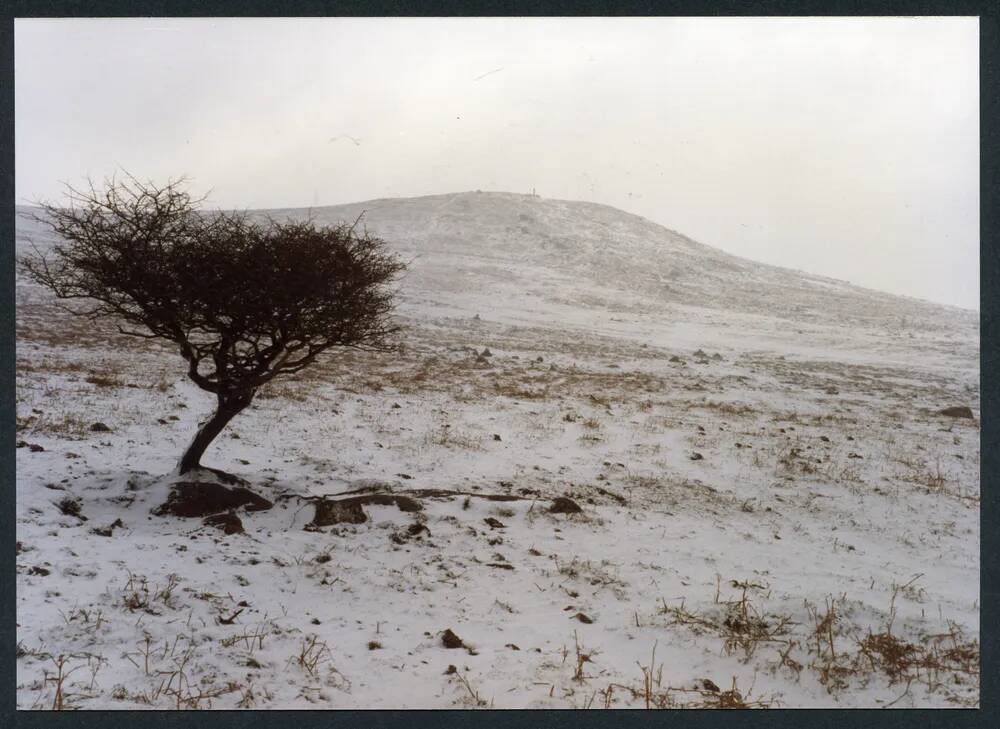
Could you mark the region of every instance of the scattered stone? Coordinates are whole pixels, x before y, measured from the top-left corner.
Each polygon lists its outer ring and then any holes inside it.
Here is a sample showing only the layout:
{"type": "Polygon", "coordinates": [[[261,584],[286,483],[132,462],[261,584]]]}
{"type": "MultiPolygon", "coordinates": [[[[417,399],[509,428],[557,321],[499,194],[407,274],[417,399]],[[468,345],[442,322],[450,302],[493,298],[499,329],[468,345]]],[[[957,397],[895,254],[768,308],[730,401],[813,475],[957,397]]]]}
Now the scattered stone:
{"type": "Polygon", "coordinates": [[[451,664],[446,668],[445,675],[452,675],[457,673],[457,668],[455,665],[451,664]]]}
{"type": "Polygon", "coordinates": [[[247,511],[260,511],[272,508],[273,503],[243,487],[229,488],[217,483],[193,482],[179,482],[174,485],[165,503],[153,510],[154,515],[162,516],[171,515],[181,517],[203,517],[230,511],[245,506],[247,511]]]}
{"type": "Polygon", "coordinates": [[[581,612],[577,612],[573,617],[582,623],[587,624],[591,624],[595,621],[588,616],[581,612]]]}
{"type": "Polygon", "coordinates": [[[257,660],[251,657],[246,660],[245,667],[255,668],[259,669],[263,667],[257,660]]]}
{"type": "Polygon", "coordinates": [[[97,527],[92,529],[91,532],[96,535],[104,537],[112,537],[115,528],[124,528],[124,524],[121,519],[116,519],[113,523],[105,527],[97,527]]]}
{"type": "Polygon", "coordinates": [[[62,514],[75,517],[85,521],[87,519],[82,514],[82,509],[81,502],[77,499],[67,496],[55,504],[62,514]]]}
{"type": "Polygon", "coordinates": [[[44,447],[38,444],[29,444],[28,447],[30,452],[43,452],[45,451],[44,447]]]}
{"type": "Polygon", "coordinates": [[[492,517],[486,517],[483,521],[493,529],[501,528],[505,528],[505,525],[497,519],[492,517]]]}
{"type": "Polygon", "coordinates": [[[520,651],[520,649],[517,645],[512,643],[509,643],[504,646],[506,647],[516,651],[520,651]]]}
{"type": "Polygon", "coordinates": [[[368,519],[362,508],[365,505],[394,505],[404,512],[414,512],[421,511],[423,507],[419,502],[412,498],[401,494],[383,493],[371,493],[336,500],[320,499],[315,502],[315,515],[313,521],[305,527],[310,530],[320,527],[340,523],[362,523],[368,519]]]}
{"type": "Polygon", "coordinates": [[[18,440],[16,443],[16,448],[19,449],[24,447],[28,447],[29,444],[26,441],[22,440],[18,440]]]}
{"type": "Polygon", "coordinates": [[[421,534],[421,533],[425,533],[429,536],[431,536],[430,530],[422,523],[412,523],[407,529],[407,534],[411,536],[417,536],[421,534]]]}
{"type": "Polygon", "coordinates": [[[111,432],[111,428],[105,424],[101,422],[95,422],[90,426],[89,430],[93,432],[111,432]]]}
{"type": "Polygon", "coordinates": [[[493,440],[496,441],[502,441],[502,439],[500,435],[498,434],[493,434],[493,440]]]}
{"type": "Polygon", "coordinates": [[[51,571],[48,569],[37,565],[32,567],[28,570],[28,574],[32,575],[43,576],[47,576],[51,574],[51,571]]]}
{"type": "Polygon", "coordinates": [[[830,438],[824,435],[822,436],[820,436],[820,440],[824,442],[830,442],[830,438]]]}
{"type": "Polygon", "coordinates": [[[377,650],[383,647],[381,643],[377,641],[373,640],[368,642],[368,650],[377,650]]]}
{"type": "Polygon", "coordinates": [[[675,355],[674,355],[670,357],[668,361],[672,363],[677,363],[684,364],[685,361],[681,358],[675,355]]]}
{"type": "Polygon", "coordinates": [[[401,405],[398,403],[394,402],[392,405],[392,409],[401,409],[401,405]]]}
{"type": "Polygon", "coordinates": [[[479,355],[481,357],[492,357],[492,353],[487,346],[479,355]]]}
{"type": "Polygon", "coordinates": [[[221,530],[228,535],[245,533],[244,528],[240,519],[234,512],[227,512],[226,513],[214,514],[206,517],[203,522],[205,525],[215,527],[221,530]]]}
{"type": "Polygon", "coordinates": [[[514,566],[508,563],[502,563],[496,562],[494,563],[487,563],[487,567],[498,568],[508,570],[514,570],[514,566]]]}
{"type": "Polygon", "coordinates": [[[856,459],[861,459],[864,457],[854,452],[850,452],[847,457],[849,458],[856,459]]]}
{"type": "Polygon", "coordinates": [[[703,460],[703,455],[697,452],[693,452],[691,456],[690,455],[690,460],[695,461],[703,460]]]}
{"type": "Polygon", "coordinates": [[[569,498],[565,497],[556,497],[549,509],[549,513],[563,513],[567,514],[576,513],[582,513],[582,509],[576,502],[569,498]]]}
{"type": "Polygon", "coordinates": [[[361,503],[355,500],[348,500],[344,502],[324,499],[315,502],[315,510],[314,517],[310,525],[314,527],[328,526],[342,523],[357,524],[367,522],[367,516],[362,507],[361,503]]]}
{"type": "Polygon", "coordinates": [[[974,419],[974,415],[971,409],[966,406],[955,406],[946,408],[939,411],[939,414],[951,417],[957,418],[974,419]]]}
{"type": "Polygon", "coordinates": [[[445,647],[449,649],[453,649],[465,647],[464,642],[449,628],[444,631],[442,635],[442,642],[445,647]]]}
{"type": "Polygon", "coordinates": [[[703,689],[715,693],[719,693],[721,690],[715,683],[708,679],[701,679],[700,684],[703,689]]]}

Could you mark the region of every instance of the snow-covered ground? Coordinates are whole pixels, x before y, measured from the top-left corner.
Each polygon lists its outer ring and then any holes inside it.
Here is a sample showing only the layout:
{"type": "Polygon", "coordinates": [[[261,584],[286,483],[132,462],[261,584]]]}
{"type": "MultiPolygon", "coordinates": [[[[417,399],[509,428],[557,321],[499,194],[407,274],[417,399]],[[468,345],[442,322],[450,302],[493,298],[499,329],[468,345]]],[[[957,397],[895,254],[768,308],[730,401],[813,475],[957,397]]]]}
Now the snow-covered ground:
{"type": "MultiPolygon", "coordinates": [[[[59,312],[45,291],[18,279],[17,426],[18,707],[23,708],[511,708],[692,706],[875,707],[976,706],[979,700],[979,328],[975,314],[858,289],[844,283],[741,261],[611,208],[512,195],[470,193],[315,210],[319,221],[364,218],[412,263],[399,288],[403,350],[390,355],[346,353],[262,393],[213,445],[207,461],[248,480],[275,508],[239,514],[247,533],[229,535],[198,520],[151,515],[171,488],[168,474],[212,402],[184,377],[179,357],[168,348],[96,330],[59,312]],[[368,505],[366,522],[306,530],[315,509],[306,498],[361,489],[461,491],[423,498],[420,512],[368,505]],[[573,498],[582,514],[549,513],[558,496],[573,498]],[[976,420],[942,416],[949,406],[970,406],[976,420]],[[456,633],[464,646],[446,648],[444,631],[456,633]]],[[[39,228],[22,221],[17,246],[46,242],[39,228]]]]}

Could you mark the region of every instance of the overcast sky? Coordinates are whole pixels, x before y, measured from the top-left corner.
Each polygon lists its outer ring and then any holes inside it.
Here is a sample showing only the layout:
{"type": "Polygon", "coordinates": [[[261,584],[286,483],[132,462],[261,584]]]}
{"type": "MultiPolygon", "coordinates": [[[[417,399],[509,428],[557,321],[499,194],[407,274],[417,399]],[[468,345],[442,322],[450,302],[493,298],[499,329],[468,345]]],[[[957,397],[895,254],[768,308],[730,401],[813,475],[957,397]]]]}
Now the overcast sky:
{"type": "Polygon", "coordinates": [[[60,183],[105,176],[122,167],[146,179],[188,174],[215,206],[243,208],[305,206],[481,189],[520,192],[605,203],[643,216],[734,254],[944,303],[979,308],[979,181],[978,20],[970,19],[139,19],[116,20],[17,20],[15,32],[16,191],[18,203],[60,199],[60,183]]]}

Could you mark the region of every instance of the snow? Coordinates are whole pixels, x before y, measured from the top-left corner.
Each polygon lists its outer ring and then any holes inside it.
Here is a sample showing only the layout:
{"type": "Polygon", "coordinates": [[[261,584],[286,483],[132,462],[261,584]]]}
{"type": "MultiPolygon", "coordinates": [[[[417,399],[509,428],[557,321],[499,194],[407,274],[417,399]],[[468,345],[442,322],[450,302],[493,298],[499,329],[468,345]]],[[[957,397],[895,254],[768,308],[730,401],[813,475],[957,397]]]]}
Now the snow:
{"type": "MultiPolygon", "coordinates": [[[[320,223],[353,219],[366,208],[365,222],[413,262],[399,289],[405,349],[396,355],[343,354],[262,393],[209,450],[208,463],[248,479],[276,508],[240,515],[247,534],[227,535],[200,522],[149,514],[166,499],[175,462],[212,402],[184,377],[180,361],[170,349],[88,329],[59,313],[43,290],[18,279],[18,438],[45,450],[17,449],[18,708],[51,708],[59,699],[52,679],[63,656],[62,705],[77,708],[643,708],[643,665],[653,673],[652,698],[688,706],[718,699],[702,682],[738,689],[744,702],[787,707],[978,706],[979,675],[958,670],[906,680],[867,666],[859,648],[866,635],[886,632],[920,647],[974,644],[979,639],[979,327],[975,314],[841,285],[819,288],[815,278],[728,257],[644,220],[605,207],[498,193],[468,193],[313,210],[320,223]],[[431,497],[417,514],[368,505],[368,522],[306,531],[313,509],[302,497],[337,494],[371,484],[402,491],[430,488],[520,497],[516,501],[431,497]],[[747,649],[728,641],[724,621],[743,594],[746,587],[750,611],[784,632],[747,649]],[[832,662],[814,629],[831,605],[834,611],[832,662]],[[570,496],[584,508],[579,516],[548,513],[555,496],[570,496]],[[951,404],[973,407],[973,422],[935,414],[951,404]],[[65,497],[77,499],[86,522],[57,508],[65,497]],[[468,646],[449,650],[440,640],[447,628],[468,646]],[[120,521],[109,538],[90,531],[120,521]],[[416,521],[430,530],[413,536],[405,530],[416,521]],[[99,420],[111,433],[89,430],[99,420]]],[[[20,221],[17,247],[43,240],[33,223],[20,221]]]]}

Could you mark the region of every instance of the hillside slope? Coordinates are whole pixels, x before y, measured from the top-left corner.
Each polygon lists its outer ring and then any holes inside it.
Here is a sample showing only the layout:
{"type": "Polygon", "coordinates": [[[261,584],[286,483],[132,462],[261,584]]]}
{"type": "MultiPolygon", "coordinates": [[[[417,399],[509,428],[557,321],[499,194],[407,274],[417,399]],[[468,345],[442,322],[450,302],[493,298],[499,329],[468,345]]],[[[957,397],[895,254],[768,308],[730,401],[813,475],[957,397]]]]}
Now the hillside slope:
{"type": "Polygon", "coordinates": [[[653,302],[680,304],[783,318],[794,321],[883,326],[910,322],[923,327],[966,328],[976,326],[976,313],[862,288],[842,281],[759,263],[727,254],[636,215],[600,204],[546,199],[536,196],[497,192],[468,192],[403,199],[383,199],[331,207],[273,210],[270,214],[298,218],[310,216],[323,223],[354,220],[363,213],[363,224],[415,258],[413,267],[416,278],[443,267],[449,273],[440,284],[461,286],[461,273],[483,279],[476,284],[505,280],[515,268],[536,268],[552,277],[567,276],[594,286],[642,294],[653,302]]]}

